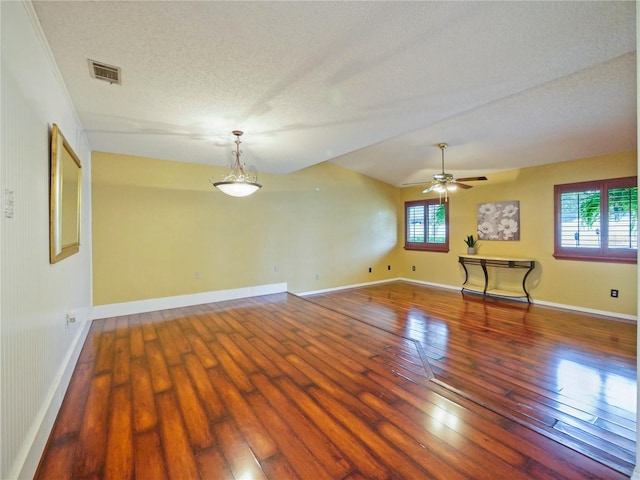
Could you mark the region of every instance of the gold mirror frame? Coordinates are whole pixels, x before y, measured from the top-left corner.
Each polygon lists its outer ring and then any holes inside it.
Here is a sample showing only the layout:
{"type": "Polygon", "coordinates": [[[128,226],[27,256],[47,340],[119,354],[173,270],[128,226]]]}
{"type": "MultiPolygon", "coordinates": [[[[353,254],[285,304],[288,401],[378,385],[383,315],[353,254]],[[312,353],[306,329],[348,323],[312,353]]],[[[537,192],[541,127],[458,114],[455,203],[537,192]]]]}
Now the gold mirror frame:
{"type": "Polygon", "coordinates": [[[50,180],[50,263],[55,263],[78,252],[80,244],[80,219],[82,167],[80,161],[60,131],[57,125],[53,124],[52,128],[51,149],[50,180]]]}

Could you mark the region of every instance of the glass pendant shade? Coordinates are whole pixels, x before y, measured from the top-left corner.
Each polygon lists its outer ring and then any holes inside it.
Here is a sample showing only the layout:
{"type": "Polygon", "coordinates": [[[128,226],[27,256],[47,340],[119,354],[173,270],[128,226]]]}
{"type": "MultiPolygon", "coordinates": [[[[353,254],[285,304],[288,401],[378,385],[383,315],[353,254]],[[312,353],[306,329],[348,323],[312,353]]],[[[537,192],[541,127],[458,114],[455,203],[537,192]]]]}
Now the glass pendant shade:
{"type": "Polygon", "coordinates": [[[230,196],[239,197],[243,197],[248,196],[252,194],[262,187],[260,184],[241,181],[223,181],[219,182],[213,183],[213,185],[224,193],[230,196]]]}

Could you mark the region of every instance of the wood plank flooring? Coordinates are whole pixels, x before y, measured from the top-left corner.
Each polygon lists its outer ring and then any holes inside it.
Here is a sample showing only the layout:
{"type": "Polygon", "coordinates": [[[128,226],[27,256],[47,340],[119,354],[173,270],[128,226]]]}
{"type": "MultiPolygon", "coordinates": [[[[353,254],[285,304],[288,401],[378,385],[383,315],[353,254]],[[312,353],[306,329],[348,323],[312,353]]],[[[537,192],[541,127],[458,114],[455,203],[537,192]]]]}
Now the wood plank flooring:
{"type": "Polygon", "coordinates": [[[370,324],[418,341],[424,350],[437,383],[626,473],[631,474],[635,458],[636,380],[636,324],[600,317],[504,300],[487,299],[402,283],[394,283],[315,296],[308,299],[328,308],[355,316],[370,324]]]}
{"type": "Polygon", "coordinates": [[[491,302],[446,291],[399,282],[303,298],[288,293],[94,321],[35,478],[40,479],[352,479],[622,479],[631,472],[635,447],[635,330],[636,325],[512,302],[491,302]]]}

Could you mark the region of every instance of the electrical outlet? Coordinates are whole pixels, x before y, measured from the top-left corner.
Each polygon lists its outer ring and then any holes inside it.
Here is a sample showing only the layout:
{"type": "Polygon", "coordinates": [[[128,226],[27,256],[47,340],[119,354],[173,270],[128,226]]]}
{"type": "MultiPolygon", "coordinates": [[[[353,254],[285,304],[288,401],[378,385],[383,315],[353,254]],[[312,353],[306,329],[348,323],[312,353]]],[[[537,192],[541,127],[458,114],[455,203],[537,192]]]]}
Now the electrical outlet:
{"type": "Polygon", "coordinates": [[[201,272],[195,272],[195,279],[201,279],[201,272]]]}
{"type": "Polygon", "coordinates": [[[610,296],[614,298],[618,298],[618,293],[619,293],[617,289],[611,289],[610,294],[610,296]]]}
{"type": "Polygon", "coordinates": [[[412,266],[412,271],[416,271],[416,267],[414,266],[412,266]]]}
{"type": "Polygon", "coordinates": [[[388,270],[391,270],[391,265],[388,265],[388,270]]]}
{"type": "Polygon", "coordinates": [[[372,267],[369,267],[368,271],[370,272],[368,273],[372,273],[372,267]]]}

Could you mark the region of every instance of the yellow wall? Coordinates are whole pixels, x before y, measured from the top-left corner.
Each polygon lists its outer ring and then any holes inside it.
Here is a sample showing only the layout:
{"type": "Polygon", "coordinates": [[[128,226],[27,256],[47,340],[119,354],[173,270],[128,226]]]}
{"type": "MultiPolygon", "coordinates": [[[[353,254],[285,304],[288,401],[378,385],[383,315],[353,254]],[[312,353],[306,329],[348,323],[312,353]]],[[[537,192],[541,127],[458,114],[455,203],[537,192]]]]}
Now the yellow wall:
{"type": "MultiPolygon", "coordinates": [[[[209,176],[220,177],[227,169],[192,164],[94,152],[92,162],[93,189],[92,193],[94,304],[99,305],[285,282],[292,292],[304,292],[401,277],[459,288],[465,276],[456,259],[465,251],[464,236],[476,233],[476,215],[478,203],[520,200],[520,241],[481,241],[478,253],[493,256],[531,257],[538,262],[529,282],[533,300],[630,315],[636,315],[636,265],[558,260],[553,258],[553,190],[554,184],[637,175],[636,152],[559,163],[492,174],[488,182],[476,182],[473,189],[455,192],[450,198],[450,232],[451,250],[448,254],[404,251],[404,201],[423,198],[422,187],[398,189],[327,162],[289,175],[260,175],[264,188],[248,198],[230,198],[212,188],[208,181],[209,176]],[[611,288],[619,289],[619,299],[609,297],[611,288]]],[[[505,270],[498,272],[506,285],[521,279],[505,270]]]]}
{"type": "Polygon", "coordinates": [[[92,158],[92,194],[94,305],[100,305],[285,282],[291,292],[305,292],[397,277],[398,256],[397,237],[399,190],[328,162],[288,175],[259,175],[263,188],[251,197],[231,198],[213,188],[208,181],[210,176],[221,177],[227,169],[113,154],[94,152],[92,158]]]}
{"type": "MultiPolygon", "coordinates": [[[[538,263],[530,278],[530,292],[534,300],[636,316],[637,294],[636,265],[558,260],[553,257],[554,243],[554,185],[558,184],[637,175],[636,152],[621,154],[563,162],[488,175],[489,182],[473,182],[474,188],[453,193],[450,198],[450,250],[449,254],[406,251],[402,256],[402,277],[447,285],[461,285],[465,275],[457,260],[459,254],[467,253],[463,239],[470,234],[477,235],[477,205],[481,203],[515,200],[520,201],[520,225],[521,233],[519,241],[480,241],[477,254],[492,256],[510,256],[532,258],[538,263]],[[619,299],[610,298],[610,289],[619,289],[619,299]],[[410,271],[415,264],[416,272],[410,271]]],[[[423,198],[420,187],[401,190],[401,202],[423,198]]],[[[509,278],[510,271],[498,271],[509,285],[517,279],[509,278]]],[[[405,235],[401,224],[398,236],[405,235]]]]}

